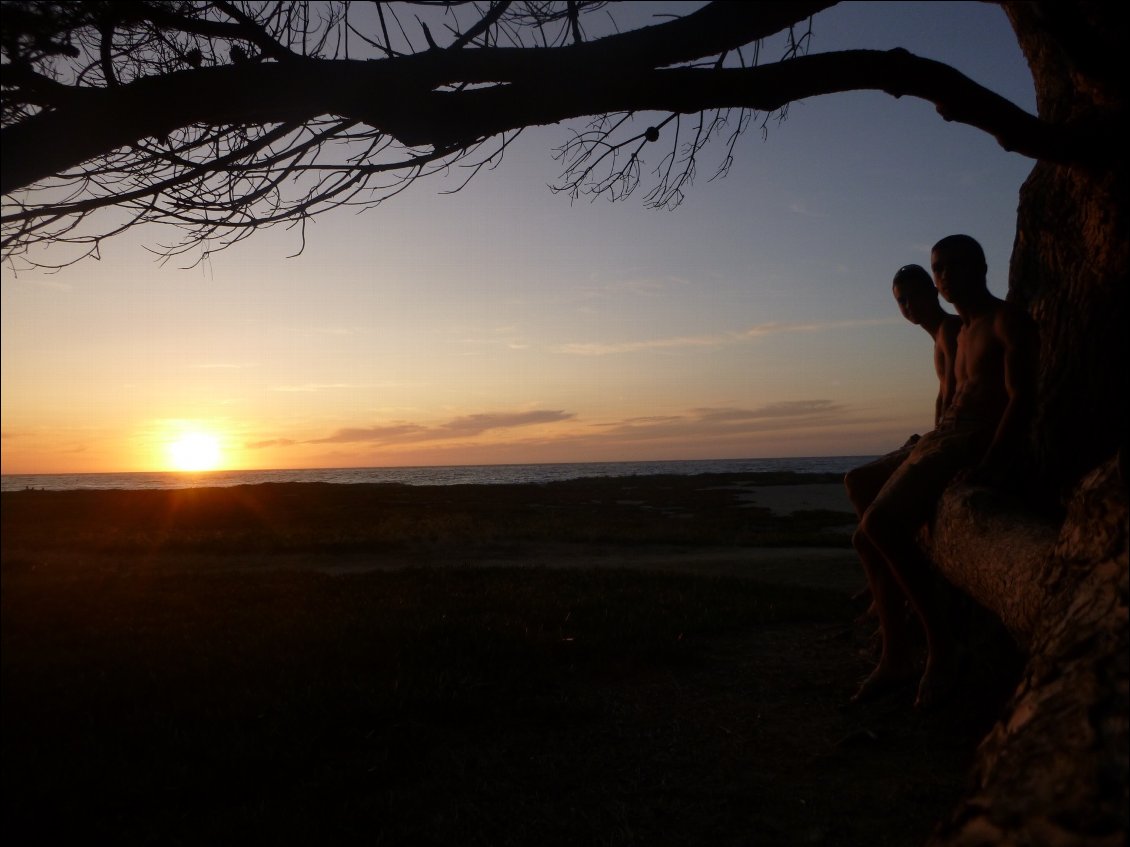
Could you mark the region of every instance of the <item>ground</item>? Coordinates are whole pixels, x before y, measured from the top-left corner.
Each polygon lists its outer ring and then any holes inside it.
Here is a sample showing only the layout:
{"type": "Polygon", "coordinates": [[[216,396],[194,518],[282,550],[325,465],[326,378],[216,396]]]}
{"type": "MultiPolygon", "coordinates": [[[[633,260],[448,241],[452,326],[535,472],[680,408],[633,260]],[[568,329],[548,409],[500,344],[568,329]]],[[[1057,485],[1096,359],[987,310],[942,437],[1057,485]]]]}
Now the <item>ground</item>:
{"type": "Polygon", "coordinates": [[[4,824],[6,835],[110,837],[128,843],[273,843],[761,845],[919,845],[960,796],[976,743],[993,722],[1016,671],[1008,651],[979,651],[961,696],[928,714],[914,712],[910,690],[854,708],[847,697],[874,660],[873,623],[853,596],[863,584],[845,541],[851,516],[836,508],[837,487],[821,478],[808,490],[781,488],[775,502],[765,480],[663,477],[540,487],[413,489],[397,486],[280,486],[228,492],[18,493],[3,499],[3,612],[4,824]]]}

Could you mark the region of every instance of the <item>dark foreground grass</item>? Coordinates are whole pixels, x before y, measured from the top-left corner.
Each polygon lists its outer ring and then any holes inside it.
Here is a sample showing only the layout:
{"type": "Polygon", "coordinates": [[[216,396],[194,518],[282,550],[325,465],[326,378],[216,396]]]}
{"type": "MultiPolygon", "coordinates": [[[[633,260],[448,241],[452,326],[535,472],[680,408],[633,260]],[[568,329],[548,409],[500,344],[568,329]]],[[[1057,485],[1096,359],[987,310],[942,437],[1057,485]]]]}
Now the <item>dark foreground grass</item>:
{"type": "Polygon", "coordinates": [[[177,550],[201,552],[369,552],[425,545],[457,546],[464,550],[529,543],[687,544],[709,546],[849,546],[853,513],[810,510],[783,516],[752,505],[744,495],[745,486],[833,481],[833,475],[763,474],[714,474],[580,479],[547,484],[423,486],[392,484],[339,485],[315,483],[285,483],[184,490],[9,492],[0,495],[2,528],[5,550],[81,550],[88,553],[130,553],[177,550]]]}
{"type": "Polygon", "coordinates": [[[849,599],[830,591],[764,585],[747,580],[611,571],[503,569],[412,570],[333,577],[318,573],[49,575],[35,568],[5,569],[2,588],[3,832],[7,843],[537,845],[907,845],[920,843],[958,796],[973,748],[992,715],[992,704],[915,716],[903,698],[852,711],[840,707],[866,666],[849,599]]]}

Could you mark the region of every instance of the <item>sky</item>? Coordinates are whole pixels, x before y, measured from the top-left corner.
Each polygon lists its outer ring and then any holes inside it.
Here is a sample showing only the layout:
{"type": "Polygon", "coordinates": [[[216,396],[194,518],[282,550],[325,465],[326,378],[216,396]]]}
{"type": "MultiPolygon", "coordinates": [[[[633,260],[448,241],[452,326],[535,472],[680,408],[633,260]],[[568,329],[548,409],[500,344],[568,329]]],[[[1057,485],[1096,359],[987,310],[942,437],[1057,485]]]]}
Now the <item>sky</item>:
{"type": "MultiPolygon", "coordinates": [[[[929,264],[929,246],[945,235],[968,232],[986,248],[990,291],[1005,296],[1020,186],[1034,165],[973,128],[944,122],[927,102],[859,91],[793,103],[785,122],[745,134],[728,177],[709,182],[722,148],[710,148],[684,203],[673,212],[647,209],[638,193],[617,203],[570,199],[549,189],[561,171],[551,152],[569,136],[562,125],[524,131],[498,168],[480,173],[462,192],[447,194],[464,176],[424,181],[373,211],[331,211],[307,227],[304,252],[294,231],[267,230],[189,270],[158,262],[145,248],[174,238],[161,230],[133,231],[106,244],[101,257],[53,273],[2,268],[0,298],[0,469],[5,474],[153,471],[192,465],[252,469],[879,455],[931,426],[936,387],[929,336],[900,317],[890,292],[891,276],[905,263],[929,264]]],[[[811,51],[900,47],[947,63],[1031,112],[1035,110],[1031,77],[1002,9],[980,2],[848,3],[816,15],[811,51]]]]}

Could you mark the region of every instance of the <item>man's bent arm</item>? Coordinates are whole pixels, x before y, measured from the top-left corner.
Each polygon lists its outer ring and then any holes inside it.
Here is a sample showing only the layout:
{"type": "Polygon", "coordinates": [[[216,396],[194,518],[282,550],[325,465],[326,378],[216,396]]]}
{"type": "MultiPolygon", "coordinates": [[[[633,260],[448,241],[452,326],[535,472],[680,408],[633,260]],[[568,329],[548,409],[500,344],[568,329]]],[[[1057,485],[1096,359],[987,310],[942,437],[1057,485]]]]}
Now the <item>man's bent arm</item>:
{"type": "Polygon", "coordinates": [[[938,397],[936,403],[935,426],[939,424],[950,404],[956,392],[956,360],[957,342],[960,324],[956,319],[950,321],[946,321],[941,330],[940,343],[939,347],[942,355],[942,367],[939,376],[940,381],[938,397]]]}
{"type": "Polygon", "coordinates": [[[1035,326],[1026,313],[1011,309],[1003,310],[995,320],[994,331],[1003,349],[1003,379],[1008,402],[996,429],[993,440],[980,464],[984,469],[995,468],[1014,457],[1025,427],[1029,421],[1034,401],[1038,347],[1035,326]]]}

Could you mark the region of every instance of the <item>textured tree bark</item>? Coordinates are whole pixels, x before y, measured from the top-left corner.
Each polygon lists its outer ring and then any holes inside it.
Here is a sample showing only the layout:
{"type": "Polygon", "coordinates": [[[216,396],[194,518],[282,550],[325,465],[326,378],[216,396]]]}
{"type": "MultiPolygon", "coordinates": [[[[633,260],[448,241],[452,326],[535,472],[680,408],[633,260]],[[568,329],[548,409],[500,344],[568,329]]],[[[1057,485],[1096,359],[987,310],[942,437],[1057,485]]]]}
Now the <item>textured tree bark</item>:
{"type": "Polygon", "coordinates": [[[1051,523],[1039,518],[1014,499],[993,489],[958,484],[944,494],[925,544],[940,571],[950,583],[997,617],[1022,649],[1029,649],[1041,613],[1048,602],[1047,571],[1050,566],[1049,557],[1056,540],[1056,529],[1051,523]]]}
{"type": "Polygon", "coordinates": [[[1035,455],[1046,484],[1057,487],[1074,482],[1124,444],[1129,424],[1125,361],[1125,339],[1130,290],[1130,223],[1127,219],[1125,167],[1098,175],[1040,162],[1021,189],[1016,238],[1010,268],[1009,298],[1025,305],[1039,327],[1040,344],[1039,403],[1033,428],[1035,455]]]}
{"type": "MultiPolygon", "coordinates": [[[[1130,180],[1125,153],[1099,168],[1066,167],[1043,161],[1036,165],[1020,192],[1015,243],[1009,267],[1009,299],[1024,305],[1038,324],[1040,339],[1039,402],[1033,429],[1036,462],[1045,481],[1054,487],[1069,486],[1125,444],[1129,428],[1125,341],[1130,291],[1130,223],[1127,206],[1130,180]]],[[[1129,106],[1124,80],[1124,57],[1130,26],[1111,3],[1085,2],[1003,2],[1032,72],[1040,118],[1058,124],[1087,124],[1105,117],[1115,135],[1124,138],[1129,106]]]]}
{"type": "Polygon", "coordinates": [[[950,819],[940,824],[930,843],[936,847],[973,847],[977,845],[1125,845],[1130,827],[1130,643],[1127,489],[1117,459],[1109,460],[1082,480],[1069,504],[1066,519],[1057,531],[982,490],[958,486],[945,495],[933,528],[933,555],[940,572],[1000,617],[1029,654],[1023,678],[1000,720],[979,746],[971,790],[950,819]]]}

